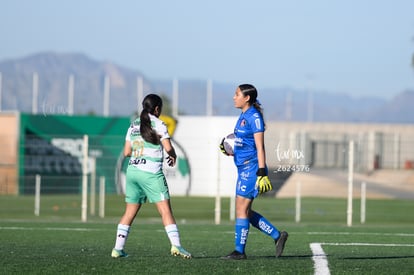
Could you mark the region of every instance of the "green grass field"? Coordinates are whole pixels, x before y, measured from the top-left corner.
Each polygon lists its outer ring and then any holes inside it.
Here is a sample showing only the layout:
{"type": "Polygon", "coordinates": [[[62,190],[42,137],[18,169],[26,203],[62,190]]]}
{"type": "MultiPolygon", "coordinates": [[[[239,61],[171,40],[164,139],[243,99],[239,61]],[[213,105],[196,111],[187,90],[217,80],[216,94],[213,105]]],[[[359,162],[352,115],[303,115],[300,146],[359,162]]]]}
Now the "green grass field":
{"type": "Polygon", "coordinates": [[[248,257],[247,261],[226,261],[219,258],[233,250],[233,224],[229,219],[229,199],[222,199],[222,224],[214,225],[214,198],[194,198],[172,197],[172,204],[179,227],[183,246],[193,254],[193,259],[186,260],[169,255],[169,243],[154,205],[145,205],[134,224],[125,249],[130,257],[112,260],[110,253],[114,244],[116,227],[124,208],[123,197],[114,195],[107,198],[105,218],[90,215],[87,222],[81,222],[80,196],[42,196],[40,216],[34,216],[34,198],[30,196],[0,196],[0,274],[249,274],[313,274],[320,269],[315,269],[315,263],[321,264],[321,259],[327,262],[330,274],[412,274],[414,269],[414,216],[412,212],[414,202],[409,200],[367,200],[367,223],[359,224],[359,202],[354,200],[353,227],[346,226],[346,199],[324,199],[308,198],[302,200],[302,218],[300,223],[294,223],[295,201],[291,199],[260,198],[255,203],[255,208],[280,228],[290,233],[283,257],[275,259],[273,240],[251,227],[246,252],[248,257]],[[324,255],[312,251],[311,244],[324,250],[324,255]]]}

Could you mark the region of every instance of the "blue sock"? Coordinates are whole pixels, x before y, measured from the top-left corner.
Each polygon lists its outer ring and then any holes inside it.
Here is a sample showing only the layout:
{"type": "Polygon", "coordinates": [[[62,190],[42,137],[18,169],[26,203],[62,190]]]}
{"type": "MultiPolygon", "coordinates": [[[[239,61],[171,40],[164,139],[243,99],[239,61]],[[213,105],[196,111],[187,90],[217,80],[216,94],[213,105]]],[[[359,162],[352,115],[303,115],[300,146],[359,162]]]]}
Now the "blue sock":
{"type": "Polygon", "coordinates": [[[279,238],[280,234],[280,233],[277,228],[268,221],[268,220],[258,213],[254,211],[252,211],[252,215],[250,219],[250,223],[255,227],[265,234],[269,235],[271,237],[275,240],[279,238]]]}
{"type": "Polygon", "coordinates": [[[238,218],[236,219],[235,228],[235,250],[241,253],[245,253],[245,248],[247,240],[249,229],[249,220],[247,219],[242,219],[238,218]]]}

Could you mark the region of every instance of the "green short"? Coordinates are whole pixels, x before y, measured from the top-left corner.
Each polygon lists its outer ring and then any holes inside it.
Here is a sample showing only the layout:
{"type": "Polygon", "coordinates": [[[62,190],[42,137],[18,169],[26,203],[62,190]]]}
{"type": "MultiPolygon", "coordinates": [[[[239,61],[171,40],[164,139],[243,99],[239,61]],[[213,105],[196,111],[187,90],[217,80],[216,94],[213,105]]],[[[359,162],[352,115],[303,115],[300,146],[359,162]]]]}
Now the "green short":
{"type": "Polygon", "coordinates": [[[156,203],[170,198],[169,191],[167,183],[165,176],[161,170],[157,173],[152,173],[140,170],[135,167],[130,165],[127,169],[126,176],[126,192],[125,203],[137,203],[141,204],[147,202],[147,199],[151,203],[156,203]]]}

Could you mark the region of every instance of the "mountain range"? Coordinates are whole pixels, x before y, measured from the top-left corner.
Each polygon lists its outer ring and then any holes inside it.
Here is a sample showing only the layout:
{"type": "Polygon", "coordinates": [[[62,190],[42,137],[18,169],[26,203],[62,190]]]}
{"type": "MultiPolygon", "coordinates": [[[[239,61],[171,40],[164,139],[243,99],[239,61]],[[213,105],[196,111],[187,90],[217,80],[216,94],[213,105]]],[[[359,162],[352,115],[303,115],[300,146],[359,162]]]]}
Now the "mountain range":
{"type": "MultiPolygon", "coordinates": [[[[0,107],[2,111],[17,111],[29,113],[33,111],[33,96],[35,77],[38,81],[37,90],[37,112],[45,114],[63,114],[68,113],[69,78],[73,78],[73,114],[102,115],[104,110],[103,103],[105,84],[105,79],[109,79],[110,86],[109,115],[114,116],[129,116],[136,112],[138,104],[137,87],[139,77],[143,80],[143,93],[159,93],[171,104],[173,93],[173,80],[153,79],[137,69],[126,68],[109,61],[97,61],[81,53],[68,53],[42,52],[15,59],[0,60],[1,85],[0,90],[0,107]]],[[[337,94],[326,92],[294,89],[287,87],[276,87],[259,90],[259,97],[264,109],[265,119],[272,121],[352,122],[381,123],[414,123],[414,114],[412,107],[414,100],[414,90],[402,91],[390,100],[377,97],[353,97],[346,94],[337,94]]],[[[178,110],[181,115],[206,115],[207,96],[207,80],[195,79],[178,79],[178,110]]],[[[226,83],[212,82],[212,109],[213,115],[223,116],[239,114],[239,110],[234,108],[232,99],[235,88],[239,83],[226,83]]]]}

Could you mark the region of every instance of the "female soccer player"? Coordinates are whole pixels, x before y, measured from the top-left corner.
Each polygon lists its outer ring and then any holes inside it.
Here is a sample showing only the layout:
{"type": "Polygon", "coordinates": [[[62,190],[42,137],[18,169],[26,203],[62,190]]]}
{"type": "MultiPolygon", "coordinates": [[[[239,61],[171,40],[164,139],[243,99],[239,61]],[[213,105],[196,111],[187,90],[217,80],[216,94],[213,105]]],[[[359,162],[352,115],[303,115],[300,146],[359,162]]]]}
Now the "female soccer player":
{"type": "Polygon", "coordinates": [[[143,99],[143,109],[139,117],[132,123],[127,132],[123,155],[130,158],[126,174],[126,209],[118,225],[115,246],[112,251],[111,255],[113,258],[126,257],[127,255],[124,251],[124,247],[132,224],[143,203],[147,201],[156,205],[157,209],[161,216],[164,227],[171,244],[171,255],[178,256],[188,259],[193,256],[181,246],[179,232],[171,208],[169,191],[165,176],[162,171],[163,155],[163,149],[167,152],[168,166],[174,166],[176,161],[176,155],[174,147],[172,146],[166,125],[159,119],[162,109],[162,100],[158,95],[150,94],[143,99]]]}
{"type": "MultiPolygon", "coordinates": [[[[236,211],[235,234],[235,251],[221,258],[226,259],[240,260],[246,259],[245,248],[248,236],[250,224],[269,236],[273,238],[276,246],[276,258],[281,256],[288,237],[288,233],[284,231],[280,231],[260,214],[252,209],[253,200],[260,194],[272,190],[272,186],[267,175],[268,172],[266,164],[264,140],[264,120],[261,106],[257,99],[258,93],[255,87],[249,84],[243,84],[238,86],[233,97],[235,107],[241,109],[241,113],[234,130],[235,137],[234,152],[234,161],[238,171],[238,176],[236,188],[236,211]]],[[[226,154],[223,142],[220,145],[221,151],[226,154]]]]}

